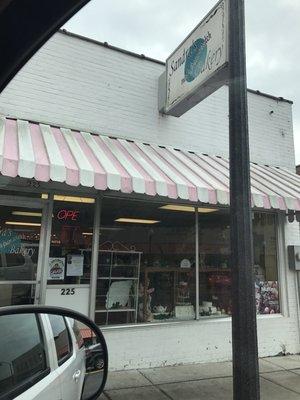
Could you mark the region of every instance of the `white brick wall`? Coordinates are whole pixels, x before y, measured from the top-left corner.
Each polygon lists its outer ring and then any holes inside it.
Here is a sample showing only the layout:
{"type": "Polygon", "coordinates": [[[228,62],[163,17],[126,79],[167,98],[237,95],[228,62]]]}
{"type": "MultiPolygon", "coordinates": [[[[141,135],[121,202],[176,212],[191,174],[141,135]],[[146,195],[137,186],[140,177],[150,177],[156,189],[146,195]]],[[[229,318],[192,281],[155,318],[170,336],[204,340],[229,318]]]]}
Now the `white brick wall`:
{"type": "MultiPolygon", "coordinates": [[[[180,364],[214,362],[231,360],[231,318],[219,320],[182,322],[174,325],[160,324],[156,326],[138,327],[104,330],[104,334],[107,341],[110,358],[110,369],[115,370],[130,369],[180,364]]],[[[263,357],[276,355],[284,350],[293,354],[299,352],[299,335],[298,326],[295,318],[288,318],[280,316],[264,316],[258,318],[259,355],[263,357]]]]}
{"type": "MultiPolygon", "coordinates": [[[[228,156],[228,88],[224,87],[180,118],[160,116],[157,111],[158,76],[165,70],[163,65],[131,56],[81,39],[57,33],[32,59],[9,85],[0,96],[0,113],[6,115],[50,123],[56,125],[106,134],[111,136],[124,137],[207,153],[228,156]]],[[[293,169],[295,164],[292,125],[292,108],[290,104],[254,94],[249,93],[249,122],[252,160],[259,163],[282,166],[293,169]]]]}

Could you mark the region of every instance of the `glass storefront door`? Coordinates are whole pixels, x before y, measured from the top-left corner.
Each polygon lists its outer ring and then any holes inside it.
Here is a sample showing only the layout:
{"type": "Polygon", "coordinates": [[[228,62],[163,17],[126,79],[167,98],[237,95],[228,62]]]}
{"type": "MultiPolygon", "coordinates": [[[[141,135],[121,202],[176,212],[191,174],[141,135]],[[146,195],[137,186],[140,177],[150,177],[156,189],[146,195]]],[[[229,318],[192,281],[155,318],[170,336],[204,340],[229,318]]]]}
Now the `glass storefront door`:
{"type": "Polygon", "coordinates": [[[0,196],[0,306],[26,304],[31,304],[37,302],[37,286],[40,281],[40,267],[38,262],[40,249],[40,237],[43,206],[41,201],[34,199],[33,200],[5,196],[0,196]]]}
{"type": "Polygon", "coordinates": [[[94,216],[94,207],[95,199],[93,198],[72,196],[54,195],[52,226],[50,241],[49,259],[47,273],[47,282],[45,304],[55,306],[62,306],[74,309],[86,315],[90,314],[89,313],[90,282],[92,269],[92,247],[94,216]]]}

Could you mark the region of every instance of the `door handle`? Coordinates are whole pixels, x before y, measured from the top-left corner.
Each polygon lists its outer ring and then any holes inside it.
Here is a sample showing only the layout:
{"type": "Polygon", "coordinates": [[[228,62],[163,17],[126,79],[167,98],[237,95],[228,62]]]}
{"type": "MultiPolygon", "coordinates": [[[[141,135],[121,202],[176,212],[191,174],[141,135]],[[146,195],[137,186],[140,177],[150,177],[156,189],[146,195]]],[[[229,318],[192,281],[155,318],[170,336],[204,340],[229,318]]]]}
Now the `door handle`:
{"type": "Polygon", "coordinates": [[[73,375],[73,380],[77,383],[79,380],[81,373],[81,371],[80,370],[76,370],[73,375]]]}

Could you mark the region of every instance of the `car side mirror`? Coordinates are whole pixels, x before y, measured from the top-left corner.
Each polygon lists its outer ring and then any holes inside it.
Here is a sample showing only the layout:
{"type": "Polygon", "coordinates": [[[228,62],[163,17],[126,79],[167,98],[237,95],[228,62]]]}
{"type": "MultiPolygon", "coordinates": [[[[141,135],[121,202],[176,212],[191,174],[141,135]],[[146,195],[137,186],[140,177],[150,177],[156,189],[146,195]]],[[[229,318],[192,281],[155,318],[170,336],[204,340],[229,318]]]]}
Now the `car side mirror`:
{"type": "Polygon", "coordinates": [[[95,323],[84,315],[74,311],[58,307],[38,306],[12,306],[0,308],[0,330],[1,334],[0,347],[0,400],[13,399],[21,394],[26,394],[27,399],[62,398],[66,400],[90,400],[97,399],[104,389],[107,377],[108,365],[108,355],[106,343],[103,334],[95,323]]]}

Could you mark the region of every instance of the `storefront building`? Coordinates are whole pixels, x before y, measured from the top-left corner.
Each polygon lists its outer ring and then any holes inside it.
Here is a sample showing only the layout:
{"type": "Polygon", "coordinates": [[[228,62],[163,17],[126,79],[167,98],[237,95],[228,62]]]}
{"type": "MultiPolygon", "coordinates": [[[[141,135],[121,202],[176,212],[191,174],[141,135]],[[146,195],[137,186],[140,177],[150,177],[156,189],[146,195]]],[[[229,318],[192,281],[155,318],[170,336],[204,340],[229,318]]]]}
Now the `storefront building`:
{"type": "MultiPolygon", "coordinates": [[[[231,356],[231,278],[230,245],[227,87],[223,88],[179,119],[159,115],[157,109],[157,79],[164,69],[162,63],[60,31],[55,35],[23,69],[0,96],[0,210],[0,306],[11,304],[37,303],[69,307],[89,315],[102,327],[108,342],[112,369],[136,368],[184,363],[229,360],[231,356]]],[[[288,268],[287,245],[299,245],[300,178],[295,171],[291,102],[249,90],[249,118],[250,128],[254,267],[260,356],[299,352],[299,304],[296,272],[288,268]]]]}

